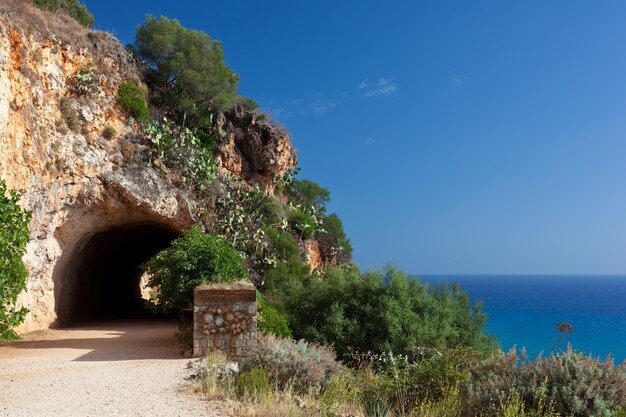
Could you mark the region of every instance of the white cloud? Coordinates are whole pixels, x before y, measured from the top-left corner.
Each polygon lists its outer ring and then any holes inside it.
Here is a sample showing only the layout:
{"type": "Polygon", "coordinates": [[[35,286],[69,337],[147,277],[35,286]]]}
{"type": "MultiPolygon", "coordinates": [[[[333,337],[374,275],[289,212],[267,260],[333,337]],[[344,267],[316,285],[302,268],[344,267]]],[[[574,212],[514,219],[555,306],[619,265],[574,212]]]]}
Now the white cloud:
{"type": "Polygon", "coordinates": [[[372,84],[365,81],[361,82],[358,88],[366,91],[364,95],[365,97],[386,96],[390,95],[394,92],[398,90],[398,86],[394,79],[384,78],[380,78],[376,83],[372,84]]]}
{"type": "Polygon", "coordinates": [[[313,113],[318,114],[325,113],[329,110],[336,106],[336,103],[332,102],[333,101],[321,100],[321,99],[312,103],[311,106],[313,113]]]}
{"type": "Polygon", "coordinates": [[[278,118],[283,117],[288,117],[292,116],[292,113],[286,109],[282,108],[277,108],[279,109],[274,109],[270,110],[270,112],[273,116],[278,118]]]}
{"type": "Polygon", "coordinates": [[[467,77],[463,75],[459,75],[452,78],[452,80],[456,85],[460,86],[464,85],[467,80],[467,77]]]}
{"type": "Polygon", "coordinates": [[[371,137],[367,137],[365,140],[365,143],[369,145],[370,144],[372,144],[376,142],[376,140],[375,139],[371,137]]]}

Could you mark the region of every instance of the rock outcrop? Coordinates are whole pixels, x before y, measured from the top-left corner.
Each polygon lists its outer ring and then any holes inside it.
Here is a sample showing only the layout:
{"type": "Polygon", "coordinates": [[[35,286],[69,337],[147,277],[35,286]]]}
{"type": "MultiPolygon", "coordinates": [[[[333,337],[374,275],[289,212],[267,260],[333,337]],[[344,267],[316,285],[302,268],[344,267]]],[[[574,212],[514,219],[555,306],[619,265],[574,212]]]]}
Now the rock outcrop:
{"type": "Polygon", "coordinates": [[[286,172],[297,164],[297,156],[287,133],[280,128],[264,120],[258,120],[255,114],[246,110],[243,106],[238,106],[226,114],[219,114],[216,122],[218,127],[224,134],[217,146],[216,153],[218,164],[225,170],[244,179],[248,183],[266,190],[271,191],[278,181],[284,176],[286,172]]]}
{"type": "MultiPolygon", "coordinates": [[[[18,331],[23,332],[47,327],[58,322],[62,295],[73,282],[65,276],[77,269],[72,264],[80,252],[94,236],[111,228],[150,224],[178,233],[196,222],[196,206],[190,193],[178,182],[172,181],[153,164],[147,164],[133,156],[144,146],[134,139],[141,133],[116,102],[117,90],[121,82],[141,79],[135,64],[123,46],[109,34],[87,30],[66,17],[42,12],[26,2],[10,10],[0,8],[0,177],[6,181],[8,187],[24,194],[20,204],[32,210],[31,239],[24,259],[30,275],[26,290],[17,301],[31,311],[18,331]],[[78,91],[73,87],[78,69],[88,69],[96,77],[88,91],[78,91]]],[[[226,134],[219,145],[218,160],[219,167],[240,176],[252,185],[261,185],[269,191],[296,162],[295,152],[287,135],[265,123],[256,123],[238,109],[232,122],[223,116],[222,127],[226,134]]]]}

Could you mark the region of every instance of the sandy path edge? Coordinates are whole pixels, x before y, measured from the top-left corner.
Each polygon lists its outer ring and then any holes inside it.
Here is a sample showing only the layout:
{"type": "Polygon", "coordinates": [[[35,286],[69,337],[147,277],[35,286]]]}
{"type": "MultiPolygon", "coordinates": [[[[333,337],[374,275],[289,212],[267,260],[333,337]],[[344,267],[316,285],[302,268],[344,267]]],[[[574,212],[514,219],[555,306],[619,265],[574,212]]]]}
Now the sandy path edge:
{"type": "Polygon", "coordinates": [[[192,393],[184,379],[191,373],[186,367],[189,359],[182,358],[173,335],[177,328],[174,322],[146,322],[142,323],[112,323],[68,329],[50,330],[25,335],[22,341],[0,344],[0,416],[195,416],[226,417],[218,402],[206,402],[192,393]]]}

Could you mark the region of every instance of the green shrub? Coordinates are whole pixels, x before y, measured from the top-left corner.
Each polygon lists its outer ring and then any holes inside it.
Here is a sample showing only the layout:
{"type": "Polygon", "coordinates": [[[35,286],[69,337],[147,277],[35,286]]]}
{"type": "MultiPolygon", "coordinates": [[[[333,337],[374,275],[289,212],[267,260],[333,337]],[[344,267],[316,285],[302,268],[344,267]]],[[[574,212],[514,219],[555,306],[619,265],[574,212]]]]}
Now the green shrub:
{"type": "Polygon", "coordinates": [[[279,337],[292,337],[292,333],[288,326],[286,317],[280,313],[277,309],[266,303],[260,292],[257,292],[257,303],[258,307],[257,314],[257,322],[258,330],[263,334],[273,334],[279,337]]]}
{"type": "Polygon", "coordinates": [[[54,12],[60,11],[61,12],[68,15],[87,28],[90,28],[93,24],[95,20],[93,15],[89,11],[83,2],[76,0],[34,0],[34,3],[39,7],[54,12]]]}
{"type": "Polygon", "coordinates": [[[150,117],[150,113],[146,101],[147,92],[143,87],[132,82],[123,82],[118,89],[118,99],[124,107],[133,117],[142,122],[148,120],[150,117]]]}
{"type": "Polygon", "coordinates": [[[378,272],[361,273],[355,265],[342,267],[329,267],[320,275],[304,275],[292,280],[283,272],[274,283],[272,274],[268,275],[268,295],[277,307],[287,315],[289,325],[295,337],[333,346],[343,360],[353,353],[370,352],[374,353],[391,352],[398,354],[414,354],[423,348],[443,349],[463,346],[488,351],[494,348],[494,341],[482,333],[486,318],[479,305],[473,305],[458,286],[445,286],[432,289],[418,280],[409,278],[393,268],[378,272]]]}
{"type": "Polygon", "coordinates": [[[18,204],[20,197],[14,190],[7,193],[6,183],[0,179],[0,245],[1,249],[0,254],[0,339],[16,339],[17,336],[13,328],[23,322],[27,310],[23,308],[17,310],[15,303],[20,292],[26,289],[26,282],[28,273],[22,260],[29,238],[29,231],[28,227],[31,217],[31,212],[21,208],[18,204]]]}
{"type": "Polygon", "coordinates": [[[146,64],[146,79],[156,105],[163,108],[175,117],[179,123],[183,123],[192,128],[203,128],[210,124],[210,114],[216,109],[228,109],[233,107],[239,99],[237,92],[239,77],[224,62],[224,56],[220,42],[212,39],[206,34],[200,31],[184,28],[178,20],[161,17],[147,16],[144,24],[137,29],[135,48],[139,58],[146,64]]]}
{"type": "Polygon", "coordinates": [[[259,368],[253,368],[246,371],[241,372],[238,376],[235,383],[235,389],[238,396],[243,399],[254,402],[262,402],[267,400],[271,394],[271,386],[269,377],[263,369],[259,368]]]}
{"type": "Polygon", "coordinates": [[[272,383],[280,389],[290,387],[297,392],[304,393],[312,391],[320,391],[332,376],[340,370],[340,364],[336,361],[334,352],[328,348],[303,341],[295,341],[291,339],[278,338],[272,335],[266,335],[260,339],[258,346],[253,355],[242,360],[240,364],[243,370],[249,370],[253,368],[261,368],[265,370],[272,383]]]}
{"type": "Polygon", "coordinates": [[[144,266],[145,271],[152,276],[147,286],[157,287],[157,297],[159,306],[165,310],[185,308],[193,304],[193,291],[196,286],[201,284],[219,281],[227,282],[247,277],[247,271],[240,256],[227,241],[215,235],[205,233],[197,226],[188,231],[181,237],[173,241],[170,247],[160,252],[147,262],[144,266]]]}
{"type": "Polygon", "coordinates": [[[299,209],[294,209],[290,214],[288,220],[290,228],[302,239],[305,240],[312,238],[315,232],[315,225],[314,220],[311,215],[299,209]]]}

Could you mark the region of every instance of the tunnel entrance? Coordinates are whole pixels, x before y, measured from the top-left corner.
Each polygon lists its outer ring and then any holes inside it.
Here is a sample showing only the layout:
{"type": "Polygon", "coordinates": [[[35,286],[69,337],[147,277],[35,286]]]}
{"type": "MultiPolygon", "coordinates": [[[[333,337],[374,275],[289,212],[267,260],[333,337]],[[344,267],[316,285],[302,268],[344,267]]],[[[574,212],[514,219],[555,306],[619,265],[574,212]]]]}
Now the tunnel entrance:
{"type": "Polygon", "coordinates": [[[141,264],[166,247],[178,236],[177,232],[162,225],[151,223],[137,223],[130,225],[112,227],[95,234],[76,250],[64,271],[62,290],[57,302],[59,323],[63,326],[103,320],[132,319],[147,318],[152,315],[145,309],[140,290],[141,264]]]}

